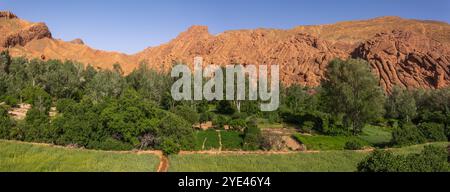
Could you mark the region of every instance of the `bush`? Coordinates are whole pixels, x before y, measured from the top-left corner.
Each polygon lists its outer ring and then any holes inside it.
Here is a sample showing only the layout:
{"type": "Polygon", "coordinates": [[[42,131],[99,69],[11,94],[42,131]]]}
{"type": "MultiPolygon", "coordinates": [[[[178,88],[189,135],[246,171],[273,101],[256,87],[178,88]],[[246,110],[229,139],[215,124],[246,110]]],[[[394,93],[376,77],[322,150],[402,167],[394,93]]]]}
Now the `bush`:
{"type": "Polygon", "coordinates": [[[25,141],[42,142],[47,142],[52,140],[52,136],[51,135],[53,134],[50,128],[50,120],[48,114],[44,112],[40,111],[40,109],[34,107],[28,111],[26,115],[25,122],[23,125],[23,129],[25,132],[25,141]]]}
{"type": "Polygon", "coordinates": [[[246,127],[246,121],[243,119],[234,119],[229,122],[230,129],[234,130],[241,131],[246,127]]]}
{"type": "Polygon", "coordinates": [[[61,99],[57,100],[56,104],[56,108],[58,112],[62,113],[66,112],[66,111],[71,109],[76,103],[74,100],[70,99],[61,99]]]}
{"type": "Polygon", "coordinates": [[[361,172],[445,172],[450,171],[450,167],[447,161],[447,151],[443,148],[432,146],[425,146],[424,150],[419,154],[412,154],[404,156],[400,155],[395,155],[389,151],[385,151],[377,150],[371,153],[371,154],[358,164],[358,171],[361,172]]]}
{"type": "Polygon", "coordinates": [[[180,148],[185,150],[194,149],[195,145],[195,141],[194,132],[192,127],[187,121],[182,118],[171,113],[167,113],[165,117],[160,120],[159,127],[159,136],[165,140],[169,139],[173,142],[177,144],[180,148]]]}
{"type": "Polygon", "coordinates": [[[422,133],[420,131],[414,124],[410,123],[404,123],[399,127],[394,129],[392,133],[392,142],[393,144],[401,146],[418,144],[426,142],[426,140],[422,133]]]}
{"type": "Polygon", "coordinates": [[[262,138],[261,134],[261,130],[257,127],[256,122],[252,122],[254,121],[250,122],[249,121],[247,128],[245,129],[244,136],[243,148],[246,150],[257,150],[261,148],[262,138]]]}
{"type": "Polygon", "coordinates": [[[351,150],[359,150],[363,148],[363,144],[359,141],[355,140],[351,140],[347,142],[346,141],[344,148],[344,149],[351,150]]]}
{"type": "Polygon", "coordinates": [[[217,115],[213,118],[212,122],[214,126],[218,129],[224,129],[224,125],[228,125],[230,120],[230,118],[226,116],[222,115],[217,115]]]}
{"type": "Polygon", "coordinates": [[[303,125],[301,129],[305,132],[307,133],[311,133],[314,127],[314,125],[315,123],[311,121],[305,121],[304,123],[303,121],[303,125]]]}
{"type": "Polygon", "coordinates": [[[7,112],[4,108],[0,106],[0,138],[5,139],[9,139],[11,135],[11,130],[14,124],[14,123],[9,116],[7,112]]]}
{"type": "Polygon", "coordinates": [[[234,114],[235,110],[235,109],[232,105],[230,101],[225,100],[221,100],[221,102],[220,100],[216,108],[216,109],[218,113],[223,114],[229,115],[234,114]]]}
{"type": "Polygon", "coordinates": [[[399,168],[402,163],[402,161],[400,157],[394,155],[391,151],[378,150],[373,151],[371,154],[358,164],[357,169],[360,172],[395,172],[399,171],[399,168]]]}
{"type": "Polygon", "coordinates": [[[50,95],[43,89],[39,87],[28,87],[24,89],[23,88],[22,93],[21,93],[23,97],[25,102],[33,105],[33,107],[41,111],[42,112],[48,112],[51,106],[52,100],[50,95]]]}
{"type": "Polygon", "coordinates": [[[193,124],[198,123],[200,118],[199,115],[196,110],[189,106],[185,105],[180,105],[171,110],[173,113],[183,118],[192,125],[193,124]]]}
{"type": "Polygon", "coordinates": [[[166,139],[162,142],[161,147],[162,152],[163,150],[164,155],[168,155],[175,154],[179,153],[180,149],[180,146],[171,139],[166,139]]]}
{"type": "Polygon", "coordinates": [[[18,99],[14,97],[7,95],[9,96],[5,96],[4,99],[3,99],[6,104],[12,107],[17,107],[18,105],[18,99]]]}
{"type": "Polygon", "coordinates": [[[446,149],[438,147],[432,146],[425,146],[423,152],[419,154],[411,154],[406,157],[406,171],[413,172],[446,172],[450,171],[450,166],[447,160],[448,154],[446,149]]]}
{"type": "Polygon", "coordinates": [[[445,133],[444,126],[443,124],[433,123],[421,123],[418,127],[422,134],[424,135],[427,140],[432,142],[435,141],[447,141],[447,137],[445,133]]]}

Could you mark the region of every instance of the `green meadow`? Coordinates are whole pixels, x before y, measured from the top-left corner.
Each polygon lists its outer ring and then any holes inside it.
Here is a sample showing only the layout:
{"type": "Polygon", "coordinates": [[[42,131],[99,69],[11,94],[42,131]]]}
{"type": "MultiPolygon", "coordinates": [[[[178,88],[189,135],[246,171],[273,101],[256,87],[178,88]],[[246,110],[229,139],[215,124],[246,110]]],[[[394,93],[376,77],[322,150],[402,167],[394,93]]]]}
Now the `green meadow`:
{"type": "Polygon", "coordinates": [[[137,155],[139,154],[88,150],[82,149],[73,149],[42,145],[0,140],[0,171],[3,172],[125,172],[151,172],[156,170],[159,160],[156,155],[147,154],[137,155]]]}

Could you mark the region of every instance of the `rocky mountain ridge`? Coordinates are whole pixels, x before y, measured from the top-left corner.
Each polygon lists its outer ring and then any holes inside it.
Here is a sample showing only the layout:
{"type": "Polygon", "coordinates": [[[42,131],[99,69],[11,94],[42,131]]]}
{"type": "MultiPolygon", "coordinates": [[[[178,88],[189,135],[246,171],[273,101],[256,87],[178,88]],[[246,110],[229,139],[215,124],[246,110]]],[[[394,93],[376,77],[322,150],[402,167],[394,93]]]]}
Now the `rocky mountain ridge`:
{"type": "Polygon", "coordinates": [[[143,61],[147,62],[149,67],[159,70],[168,70],[175,63],[184,63],[192,65],[194,56],[203,56],[205,64],[216,64],[220,65],[233,64],[257,64],[280,64],[280,78],[284,84],[292,84],[296,83],[308,86],[317,86],[323,78],[326,67],[333,58],[362,58],[369,62],[375,74],[379,77],[381,86],[389,92],[395,85],[410,88],[442,88],[450,85],[450,25],[442,22],[413,20],[396,17],[383,17],[366,20],[341,22],[335,24],[312,26],[301,26],[286,30],[270,29],[236,30],[228,31],[215,35],[209,33],[207,26],[193,26],[169,42],[155,47],[148,48],[136,54],[131,55],[115,52],[98,50],[88,47],[80,38],[67,42],[61,40],[53,39],[50,31],[44,23],[31,23],[20,19],[10,12],[0,12],[0,32],[5,35],[0,36],[0,49],[8,49],[13,56],[24,56],[30,58],[73,60],[92,65],[98,68],[109,69],[116,63],[121,64],[125,73],[129,73],[143,61]]]}

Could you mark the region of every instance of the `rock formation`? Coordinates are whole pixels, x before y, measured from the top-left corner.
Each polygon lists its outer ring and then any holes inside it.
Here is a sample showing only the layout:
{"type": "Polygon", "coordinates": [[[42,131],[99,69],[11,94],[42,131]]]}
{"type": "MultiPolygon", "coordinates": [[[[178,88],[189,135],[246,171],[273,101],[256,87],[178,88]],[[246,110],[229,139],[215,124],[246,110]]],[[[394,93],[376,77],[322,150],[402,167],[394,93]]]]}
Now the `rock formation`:
{"type": "Polygon", "coordinates": [[[368,61],[380,79],[380,85],[387,90],[391,90],[395,85],[408,88],[441,88],[450,85],[450,48],[437,41],[422,35],[411,32],[407,32],[394,30],[388,33],[380,33],[375,35],[375,37],[363,43],[354,51],[353,56],[362,58],[368,61]]]}
{"type": "Polygon", "coordinates": [[[84,45],[84,41],[82,39],[79,38],[75,39],[69,42],[75,44],[84,45]]]}
{"type": "Polygon", "coordinates": [[[255,64],[280,65],[280,78],[284,84],[290,84],[297,83],[308,86],[317,86],[323,78],[326,67],[330,60],[337,58],[345,59],[351,57],[362,58],[369,61],[375,74],[380,78],[380,85],[389,92],[395,85],[410,88],[442,88],[450,85],[449,69],[450,25],[442,22],[405,19],[397,17],[382,17],[368,20],[341,22],[335,24],[312,26],[301,26],[286,30],[268,29],[238,30],[226,31],[216,35],[210,34],[206,26],[193,26],[169,42],[155,47],[148,48],[134,55],[130,55],[114,52],[97,50],[85,45],[81,38],[69,42],[53,39],[51,34],[46,25],[42,23],[31,23],[17,18],[14,14],[0,11],[0,50],[8,48],[12,56],[24,56],[31,58],[73,60],[92,65],[97,68],[111,69],[114,63],[120,63],[125,73],[129,73],[138,66],[141,61],[146,61],[149,67],[159,70],[168,70],[175,63],[183,63],[192,65],[194,56],[203,56],[205,65],[210,64],[224,65],[229,64],[255,64]]]}

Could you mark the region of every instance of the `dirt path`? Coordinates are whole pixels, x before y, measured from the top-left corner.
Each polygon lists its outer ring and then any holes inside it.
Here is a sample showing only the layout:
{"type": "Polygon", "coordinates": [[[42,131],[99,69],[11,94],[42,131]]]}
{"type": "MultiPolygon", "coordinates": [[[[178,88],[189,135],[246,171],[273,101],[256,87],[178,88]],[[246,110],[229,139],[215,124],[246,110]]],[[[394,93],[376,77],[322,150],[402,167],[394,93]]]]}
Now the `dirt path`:
{"type": "Polygon", "coordinates": [[[160,161],[159,165],[157,169],[157,172],[166,172],[168,171],[169,163],[169,158],[168,160],[167,156],[163,155],[160,156],[160,161]]]}

